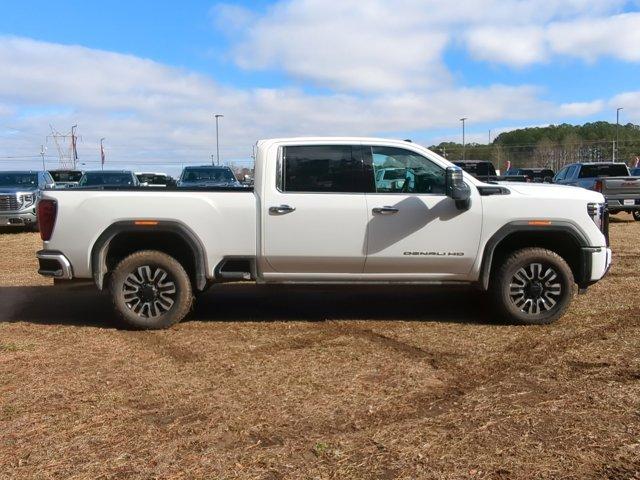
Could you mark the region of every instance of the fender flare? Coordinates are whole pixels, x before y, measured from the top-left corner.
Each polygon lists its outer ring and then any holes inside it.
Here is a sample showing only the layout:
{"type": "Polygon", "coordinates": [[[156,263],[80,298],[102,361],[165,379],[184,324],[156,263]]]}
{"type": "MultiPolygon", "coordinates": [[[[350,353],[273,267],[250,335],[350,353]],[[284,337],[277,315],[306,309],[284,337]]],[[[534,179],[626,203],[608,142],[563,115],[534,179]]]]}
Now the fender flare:
{"type": "MultiPolygon", "coordinates": [[[[572,237],[581,248],[581,267],[583,271],[590,270],[591,255],[584,255],[585,247],[589,247],[588,237],[577,224],[569,221],[553,221],[548,225],[532,225],[527,221],[514,221],[506,224],[492,235],[485,245],[483,255],[480,271],[480,287],[484,290],[488,290],[494,253],[498,245],[511,234],[523,232],[534,232],[538,233],[553,232],[560,232],[568,234],[572,237]]],[[[580,282],[580,278],[575,280],[580,282]]]]}
{"type": "Polygon", "coordinates": [[[189,247],[193,254],[195,267],[195,285],[198,291],[205,290],[207,283],[205,249],[196,234],[188,227],[178,222],[172,221],[159,221],[155,224],[141,226],[133,220],[115,222],[104,230],[93,245],[91,251],[91,269],[94,281],[100,291],[104,288],[104,278],[108,270],[106,260],[111,242],[117,235],[128,232],[135,232],[174,233],[181,237],[189,247]]]}

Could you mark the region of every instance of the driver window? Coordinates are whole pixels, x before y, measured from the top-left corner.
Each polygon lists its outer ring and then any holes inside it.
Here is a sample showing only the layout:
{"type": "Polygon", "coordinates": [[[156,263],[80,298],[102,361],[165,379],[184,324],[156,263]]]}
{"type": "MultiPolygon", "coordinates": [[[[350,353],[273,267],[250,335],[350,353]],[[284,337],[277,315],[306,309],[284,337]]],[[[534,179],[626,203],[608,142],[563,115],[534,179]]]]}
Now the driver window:
{"type": "Polygon", "coordinates": [[[402,148],[373,146],[371,149],[372,159],[375,175],[376,193],[406,193],[429,194],[445,194],[445,170],[430,160],[414,152],[402,148]]]}

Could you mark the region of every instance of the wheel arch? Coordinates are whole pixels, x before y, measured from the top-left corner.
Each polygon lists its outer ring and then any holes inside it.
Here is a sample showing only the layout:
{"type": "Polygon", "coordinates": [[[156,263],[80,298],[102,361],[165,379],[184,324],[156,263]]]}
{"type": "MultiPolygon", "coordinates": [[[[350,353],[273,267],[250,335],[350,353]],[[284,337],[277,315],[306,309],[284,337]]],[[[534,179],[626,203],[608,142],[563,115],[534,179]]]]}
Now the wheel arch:
{"type": "Polygon", "coordinates": [[[573,273],[576,283],[580,284],[590,275],[591,265],[591,255],[586,253],[589,243],[587,237],[577,225],[571,222],[553,222],[543,224],[527,221],[516,221],[505,225],[501,228],[489,239],[484,248],[483,257],[481,265],[479,282],[482,289],[487,291],[495,268],[509,253],[522,248],[535,247],[545,248],[558,254],[568,263],[573,273]]]}
{"type": "Polygon", "coordinates": [[[94,281],[100,290],[104,289],[105,278],[119,260],[139,250],[157,250],[172,256],[181,262],[189,275],[195,290],[201,291],[205,289],[207,284],[207,273],[205,249],[196,234],[186,226],[178,222],[170,221],[140,221],[131,220],[116,222],[104,230],[93,245],[91,252],[91,268],[94,281]]]}

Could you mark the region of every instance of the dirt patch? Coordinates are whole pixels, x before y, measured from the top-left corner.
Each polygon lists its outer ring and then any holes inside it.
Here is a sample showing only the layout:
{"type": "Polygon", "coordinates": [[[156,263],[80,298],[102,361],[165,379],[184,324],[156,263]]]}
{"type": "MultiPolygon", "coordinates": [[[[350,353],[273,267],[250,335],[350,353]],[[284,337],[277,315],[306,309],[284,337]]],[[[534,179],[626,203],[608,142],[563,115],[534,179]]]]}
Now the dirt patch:
{"type": "Polygon", "coordinates": [[[273,479],[306,478],[551,478],[640,478],[640,298],[638,294],[640,226],[621,214],[610,226],[615,258],[611,274],[576,300],[566,316],[556,324],[542,327],[518,327],[495,322],[482,296],[475,291],[402,287],[264,288],[247,284],[221,286],[200,297],[188,321],[167,332],[135,332],[118,329],[108,298],[91,289],[59,290],[37,275],[34,254],[41,244],[35,233],[0,234],[0,430],[0,478],[204,478],[273,479]]]}

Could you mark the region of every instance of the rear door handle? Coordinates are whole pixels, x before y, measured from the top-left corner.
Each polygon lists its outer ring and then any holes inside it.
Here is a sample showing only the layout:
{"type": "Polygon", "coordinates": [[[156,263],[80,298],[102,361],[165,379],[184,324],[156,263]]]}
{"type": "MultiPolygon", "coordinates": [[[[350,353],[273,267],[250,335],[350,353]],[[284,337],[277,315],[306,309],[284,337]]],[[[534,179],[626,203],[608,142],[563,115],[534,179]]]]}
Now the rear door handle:
{"type": "Polygon", "coordinates": [[[280,205],[278,206],[273,206],[269,208],[269,212],[270,214],[279,215],[290,213],[296,210],[295,207],[294,207],[287,205],[280,205]]]}
{"type": "Polygon", "coordinates": [[[388,215],[394,214],[399,212],[399,209],[394,207],[388,206],[383,206],[385,207],[381,207],[373,208],[372,211],[373,214],[388,215]]]}

